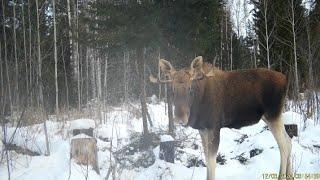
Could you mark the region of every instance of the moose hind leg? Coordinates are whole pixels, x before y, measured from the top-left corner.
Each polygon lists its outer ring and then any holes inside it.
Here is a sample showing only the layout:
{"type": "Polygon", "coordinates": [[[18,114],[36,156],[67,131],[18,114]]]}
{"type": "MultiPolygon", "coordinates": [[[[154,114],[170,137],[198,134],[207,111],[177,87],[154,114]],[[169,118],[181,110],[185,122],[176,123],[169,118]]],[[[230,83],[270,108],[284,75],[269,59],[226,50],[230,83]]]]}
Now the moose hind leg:
{"type": "Polygon", "coordinates": [[[292,178],[291,161],[291,148],[292,146],[290,137],[288,135],[285,130],[283,121],[282,121],[281,117],[276,118],[278,119],[268,120],[263,119],[265,120],[265,121],[268,125],[279,147],[280,155],[280,162],[279,179],[290,179],[291,176],[292,178]]]}

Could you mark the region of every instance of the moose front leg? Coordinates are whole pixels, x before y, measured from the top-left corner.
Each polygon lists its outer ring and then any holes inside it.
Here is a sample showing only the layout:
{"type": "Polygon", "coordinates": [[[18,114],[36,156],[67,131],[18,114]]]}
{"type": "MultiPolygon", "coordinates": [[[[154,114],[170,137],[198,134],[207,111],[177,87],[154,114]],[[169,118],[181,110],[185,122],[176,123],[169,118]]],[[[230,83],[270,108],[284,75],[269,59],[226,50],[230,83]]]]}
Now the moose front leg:
{"type": "Polygon", "coordinates": [[[217,134],[214,130],[210,130],[206,129],[205,130],[201,130],[200,133],[204,150],[207,166],[207,180],[214,180],[215,178],[216,159],[218,149],[219,145],[219,131],[217,134]]]}

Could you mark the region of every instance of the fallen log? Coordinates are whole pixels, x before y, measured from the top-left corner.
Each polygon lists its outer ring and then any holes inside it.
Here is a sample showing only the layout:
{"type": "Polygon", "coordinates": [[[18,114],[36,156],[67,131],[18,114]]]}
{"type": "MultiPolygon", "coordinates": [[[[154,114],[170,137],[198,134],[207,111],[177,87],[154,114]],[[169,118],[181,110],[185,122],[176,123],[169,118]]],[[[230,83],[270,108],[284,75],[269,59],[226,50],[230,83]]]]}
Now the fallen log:
{"type": "Polygon", "coordinates": [[[27,147],[22,147],[12,143],[4,143],[3,141],[4,147],[5,145],[5,150],[11,151],[15,151],[16,153],[25,155],[34,156],[40,156],[40,153],[26,148],[27,147]]]}

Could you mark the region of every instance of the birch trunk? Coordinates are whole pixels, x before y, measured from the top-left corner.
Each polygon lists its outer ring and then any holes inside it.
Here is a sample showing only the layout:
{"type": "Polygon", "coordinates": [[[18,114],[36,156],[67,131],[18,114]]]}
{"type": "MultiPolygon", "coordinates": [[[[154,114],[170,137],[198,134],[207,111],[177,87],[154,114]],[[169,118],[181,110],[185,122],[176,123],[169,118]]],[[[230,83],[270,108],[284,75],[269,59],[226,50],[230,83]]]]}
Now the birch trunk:
{"type": "Polygon", "coordinates": [[[61,42],[62,52],[62,56],[64,71],[65,86],[66,90],[66,95],[67,111],[69,116],[69,107],[70,109],[69,105],[70,107],[69,102],[69,94],[68,81],[67,77],[66,64],[64,56],[64,50],[62,42],[62,39],[61,42]]]}
{"type": "Polygon", "coordinates": [[[266,48],[267,53],[267,57],[268,69],[272,68],[271,67],[270,65],[269,50],[269,34],[268,29],[267,14],[267,7],[268,9],[267,4],[268,6],[267,1],[268,0],[264,0],[264,13],[263,11],[264,15],[265,31],[266,48]]]}
{"type": "MultiPolygon", "coordinates": [[[[30,0],[28,0],[28,16],[29,32],[29,83],[31,87],[32,81],[32,77],[33,79],[32,74],[32,34],[31,27],[32,27],[31,23],[30,6],[30,0]]],[[[33,90],[31,90],[30,93],[30,105],[34,104],[32,103],[33,101],[32,102],[33,96],[33,90]]]]}
{"type": "Polygon", "coordinates": [[[107,103],[108,91],[107,87],[108,89],[107,83],[108,63],[108,56],[107,54],[105,61],[104,77],[104,111],[106,112],[104,116],[104,123],[108,122],[107,121],[107,103]]]}
{"type": "Polygon", "coordinates": [[[2,61],[3,63],[2,58],[2,45],[0,41],[0,75],[1,87],[0,92],[1,90],[1,101],[4,96],[4,81],[3,74],[3,70],[2,61]]]}
{"type": "Polygon", "coordinates": [[[313,61],[312,56],[311,43],[310,32],[309,23],[310,21],[308,16],[307,31],[306,29],[307,33],[308,47],[308,68],[309,84],[309,88],[313,89],[314,87],[313,70],[313,61]]]}
{"type": "Polygon", "coordinates": [[[230,68],[232,72],[233,69],[233,36],[231,32],[230,43],[230,68]]]}
{"type": "Polygon", "coordinates": [[[75,59],[74,56],[75,51],[74,53],[74,51],[75,49],[73,45],[73,40],[72,42],[73,38],[72,33],[71,13],[71,7],[70,0],[67,0],[67,11],[68,17],[69,33],[69,43],[70,47],[69,47],[71,51],[70,56],[70,60],[71,58],[72,62],[76,62],[73,60],[75,59]]]}
{"type": "MultiPolygon", "coordinates": [[[[225,36],[226,40],[225,41],[226,45],[225,45],[227,54],[226,61],[227,64],[229,60],[229,52],[228,37],[228,23],[227,25],[228,19],[228,15],[226,10],[225,28],[225,32],[226,30],[225,36]]],[[[223,64],[221,61],[221,69],[223,68],[223,64]]],[[[232,35],[232,30],[231,33],[232,35]]],[[[229,9],[228,10],[229,12],[229,9]]]]}
{"type": "Polygon", "coordinates": [[[56,115],[60,114],[59,113],[59,102],[58,91],[59,93],[58,84],[58,75],[57,71],[58,71],[57,48],[57,38],[56,25],[55,4],[55,0],[52,0],[53,10],[52,9],[53,17],[54,33],[54,53],[55,69],[55,99],[56,103],[55,101],[56,109],[56,115]]]}
{"type": "Polygon", "coordinates": [[[292,17],[291,21],[292,19],[291,25],[292,29],[293,41],[294,59],[294,65],[295,73],[294,71],[295,85],[295,91],[297,96],[299,92],[299,87],[298,70],[297,55],[296,42],[296,38],[295,21],[294,4],[293,0],[291,0],[291,19],[292,17]]]}
{"type": "MultiPolygon", "coordinates": [[[[158,64],[158,79],[161,79],[161,71],[159,63],[158,64]]],[[[159,90],[158,89],[159,93],[158,91],[159,94],[158,97],[160,101],[161,97],[161,83],[159,83],[159,88],[158,86],[159,90]]],[[[158,60],[159,62],[161,57],[160,51],[160,48],[159,46],[158,60]]]]}
{"type": "Polygon", "coordinates": [[[253,49],[254,61],[254,68],[257,68],[257,64],[256,53],[256,40],[253,40],[253,47],[254,45],[253,49]]]}
{"type": "Polygon", "coordinates": [[[88,63],[89,59],[89,49],[90,48],[86,47],[86,58],[85,56],[86,64],[86,103],[88,108],[89,96],[89,81],[90,83],[89,78],[90,80],[89,73],[89,61],[88,63]]]}
{"type": "Polygon", "coordinates": [[[23,31],[23,44],[24,56],[25,68],[25,72],[26,84],[27,94],[29,94],[29,84],[28,73],[29,75],[28,70],[28,65],[27,56],[26,43],[25,24],[24,6],[24,1],[22,0],[21,1],[21,5],[22,15],[23,31]]]}
{"type": "Polygon", "coordinates": [[[123,55],[123,60],[124,74],[123,73],[124,77],[123,79],[125,80],[123,81],[124,87],[124,104],[127,100],[127,56],[126,52],[127,54],[126,50],[124,50],[123,55]]]}
{"type": "Polygon", "coordinates": [[[102,95],[101,80],[101,59],[100,55],[98,55],[96,63],[98,64],[96,64],[97,68],[97,83],[98,97],[99,103],[101,100],[102,95]]]}
{"type": "Polygon", "coordinates": [[[91,90],[92,98],[96,98],[96,91],[95,76],[95,58],[92,52],[92,50],[90,50],[90,55],[92,60],[90,61],[91,63],[90,62],[91,66],[90,64],[91,68],[91,90]]]}
{"type": "MultiPolygon", "coordinates": [[[[44,117],[44,109],[43,96],[42,87],[43,85],[42,80],[42,65],[41,52],[40,35],[40,30],[39,25],[40,27],[39,14],[39,7],[38,0],[36,0],[36,7],[37,25],[37,42],[38,60],[38,73],[39,85],[38,83],[39,89],[39,103],[42,114],[42,117],[44,117]]],[[[48,136],[46,122],[46,120],[44,120],[44,124],[43,122],[45,135],[46,147],[46,151],[45,155],[48,156],[50,155],[49,141],[48,136]]]]}
{"type": "MultiPolygon", "coordinates": [[[[224,22],[223,15],[221,16],[221,20],[220,35],[220,56],[219,61],[220,59],[220,63],[222,63],[223,53],[223,36],[224,38],[223,33],[223,26],[224,22]]],[[[215,64],[212,65],[215,66],[215,64]]]]}
{"type": "Polygon", "coordinates": [[[19,104],[19,82],[18,84],[19,76],[19,71],[17,55],[17,51],[16,32],[16,3],[17,2],[13,1],[13,30],[14,46],[14,51],[15,67],[15,102],[18,108],[19,104]]]}
{"type": "MultiPolygon", "coordinates": [[[[78,42],[75,42],[75,46],[76,50],[75,55],[76,53],[77,69],[78,70],[77,77],[77,81],[78,97],[78,111],[81,111],[81,96],[80,79],[80,64],[79,51],[79,47],[78,42]]],[[[78,39],[78,26],[79,28],[78,19],[78,0],[76,0],[75,18],[74,16],[76,23],[76,30],[75,32],[76,36],[77,41],[78,39]]]]}

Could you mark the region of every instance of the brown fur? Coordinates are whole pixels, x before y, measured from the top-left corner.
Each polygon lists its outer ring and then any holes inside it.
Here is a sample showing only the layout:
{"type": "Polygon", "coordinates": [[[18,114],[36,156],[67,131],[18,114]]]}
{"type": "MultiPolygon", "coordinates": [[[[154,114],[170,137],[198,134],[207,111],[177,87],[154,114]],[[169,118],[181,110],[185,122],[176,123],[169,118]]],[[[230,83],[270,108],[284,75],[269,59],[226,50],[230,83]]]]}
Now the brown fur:
{"type": "Polygon", "coordinates": [[[284,75],[278,72],[265,69],[254,69],[250,70],[225,72],[220,70],[214,70],[210,77],[205,77],[197,82],[192,82],[198,85],[199,93],[195,98],[190,109],[190,115],[188,124],[192,127],[197,129],[212,128],[217,128],[219,129],[223,127],[238,128],[256,123],[260,120],[263,114],[268,119],[274,119],[279,116],[281,112],[286,91],[286,79],[284,75]]]}

